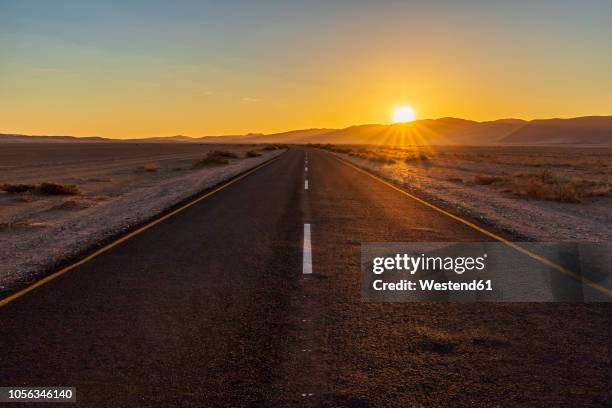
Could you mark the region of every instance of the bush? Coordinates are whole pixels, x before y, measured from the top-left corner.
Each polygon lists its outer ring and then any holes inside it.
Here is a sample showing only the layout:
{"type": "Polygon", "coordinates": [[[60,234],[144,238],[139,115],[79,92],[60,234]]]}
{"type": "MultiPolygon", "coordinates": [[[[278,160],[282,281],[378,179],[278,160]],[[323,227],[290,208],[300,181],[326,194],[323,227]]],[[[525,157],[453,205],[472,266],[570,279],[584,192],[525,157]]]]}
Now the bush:
{"type": "Polygon", "coordinates": [[[228,158],[238,158],[237,154],[233,153],[233,152],[216,150],[209,153],[207,154],[219,157],[228,158]]]}
{"type": "Polygon", "coordinates": [[[155,163],[149,163],[140,167],[135,170],[136,173],[147,172],[157,172],[160,168],[159,164],[155,163]]]}
{"type": "Polygon", "coordinates": [[[426,154],[422,152],[418,152],[417,154],[408,156],[404,159],[405,162],[422,161],[429,161],[430,159],[426,154]]]}
{"type": "Polygon", "coordinates": [[[480,185],[488,185],[501,182],[506,180],[505,178],[500,176],[486,175],[477,175],[479,176],[475,176],[471,182],[471,184],[480,185]]]}
{"type": "Polygon", "coordinates": [[[573,203],[580,203],[582,198],[589,195],[584,187],[574,181],[563,180],[556,177],[548,171],[544,171],[536,174],[521,174],[515,175],[512,191],[517,195],[532,198],[554,201],[573,203]]]}
{"type": "Polygon", "coordinates": [[[38,193],[46,195],[76,195],[80,194],[80,193],[76,185],[63,185],[52,183],[42,183],[35,189],[38,193]]]}
{"type": "Polygon", "coordinates": [[[156,172],[159,170],[160,166],[156,163],[150,163],[143,166],[143,170],[147,172],[156,172]]]}
{"type": "Polygon", "coordinates": [[[245,152],[245,157],[248,158],[260,157],[261,155],[262,154],[255,152],[257,151],[252,150],[245,152]]]}
{"type": "Polygon", "coordinates": [[[225,157],[220,155],[215,151],[210,152],[203,158],[194,163],[193,167],[196,168],[215,165],[222,165],[229,164],[229,160],[225,157]]]}
{"type": "Polygon", "coordinates": [[[584,198],[596,196],[610,196],[612,189],[608,183],[576,178],[568,179],[559,177],[547,170],[537,173],[521,173],[515,174],[509,182],[509,186],[508,190],[518,196],[553,201],[569,203],[580,203],[584,198]]]}
{"type": "Polygon", "coordinates": [[[331,144],[316,144],[318,145],[313,145],[311,146],[319,148],[321,149],[330,151],[338,153],[349,154],[349,156],[352,152],[352,149],[348,148],[341,147],[331,144]]]}
{"type": "Polygon", "coordinates": [[[268,145],[261,149],[263,150],[266,151],[278,150],[279,148],[278,146],[274,145],[268,145]]]}
{"type": "Polygon", "coordinates": [[[0,190],[13,194],[20,193],[24,193],[29,191],[33,191],[36,187],[34,185],[24,184],[2,184],[4,185],[0,185],[0,190]]]}
{"type": "Polygon", "coordinates": [[[379,155],[372,155],[368,157],[367,156],[367,160],[377,163],[382,164],[393,164],[397,162],[393,159],[385,156],[379,155]]]}
{"type": "Polygon", "coordinates": [[[20,193],[31,192],[46,195],[78,195],[80,192],[76,185],[64,185],[44,182],[37,186],[26,184],[4,184],[0,186],[0,190],[13,194],[20,193]]]}

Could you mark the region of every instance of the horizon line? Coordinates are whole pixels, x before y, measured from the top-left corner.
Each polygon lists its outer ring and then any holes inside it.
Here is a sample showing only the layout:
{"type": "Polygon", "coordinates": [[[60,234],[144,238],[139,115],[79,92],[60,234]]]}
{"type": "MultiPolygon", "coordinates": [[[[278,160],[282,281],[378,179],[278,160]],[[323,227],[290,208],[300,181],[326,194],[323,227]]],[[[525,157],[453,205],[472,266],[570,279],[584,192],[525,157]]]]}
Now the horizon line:
{"type": "Polygon", "coordinates": [[[292,129],[267,133],[263,132],[231,133],[216,135],[192,136],[179,133],[170,135],[147,136],[137,137],[126,136],[125,138],[113,136],[95,135],[55,134],[33,134],[0,132],[1,137],[9,135],[14,136],[49,137],[95,138],[113,139],[122,140],[132,140],[160,138],[185,137],[195,139],[199,139],[217,137],[241,137],[263,135],[272,135],[292,132],[312,130],[322,130],[337,131],[362,126],[383,126],[406,125],[417,122],[448,119],[453,119],[479,123],[483,123],[514,120],[528,123],[540,120],[567,120],[584,118],[603,117],[612,117],[612,114],[594,114],[588,115],[565,117],[538,118],[534,119],[525,119],[514,117],[506,117],[488,120],[476,120],[450,116],[446,116],[435,118],[424,118],[402,123],[367,123],[351,125],[339,128],[315,127],[292,129]]]}

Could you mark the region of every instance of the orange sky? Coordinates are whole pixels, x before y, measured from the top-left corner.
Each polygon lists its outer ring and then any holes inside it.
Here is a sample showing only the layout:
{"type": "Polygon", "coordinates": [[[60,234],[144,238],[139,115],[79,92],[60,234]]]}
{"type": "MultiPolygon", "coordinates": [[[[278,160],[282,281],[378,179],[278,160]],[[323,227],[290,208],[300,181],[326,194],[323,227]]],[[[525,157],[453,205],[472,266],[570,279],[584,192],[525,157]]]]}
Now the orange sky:
{"type": "Polygon", "coordinates": [[[529,2],[439,1],[424,2],[327,2],[291,5],[277,2],[185,2],[178,5],[165,2],[106,2],[94,5],[73,1],[46,3],[3,2],[0,11],[0,133],[87,135],[134,137],[185,134],[193,136],[277,131],[315,127],[340,128],[355,124],[389,122],[393,108],[403,103],[413,107],[419,119],[451,116],[480,120],[510,117],[531,118],[567,117],[612,113],[612,82],[609,72],[612,62],[609,40],[612,36],[612,3],[551,1],[529,2]]]}

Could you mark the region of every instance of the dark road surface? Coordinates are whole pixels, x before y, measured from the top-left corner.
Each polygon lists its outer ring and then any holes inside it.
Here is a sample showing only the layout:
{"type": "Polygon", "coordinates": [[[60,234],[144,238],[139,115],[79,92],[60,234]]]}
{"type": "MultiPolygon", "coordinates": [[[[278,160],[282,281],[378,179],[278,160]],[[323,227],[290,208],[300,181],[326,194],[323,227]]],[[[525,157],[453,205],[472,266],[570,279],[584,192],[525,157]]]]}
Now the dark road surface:
{"type": "Polygon", "coordinates": [[[360,301],[360,242],[392,241],[489,241],[488,237],[405,196],[334,158],[331,154],[315,149],[291,149],[277,160],[180,213],[134,237],[90,261],[0,308],[0,386],[76,386],[78,406],[445,406],[606,405],[611,402],[610,339],[610,307],[606,305],[534,304],[368,304],[360,301]],[[302,236],[305,222],[312,225],[313,275],[302,275],[302,236]],[[308,190],[303,189],[305,176],[310,181],[308,190]],[[308,172],[304,171],[306,151],[308,155],[308,172]]]}

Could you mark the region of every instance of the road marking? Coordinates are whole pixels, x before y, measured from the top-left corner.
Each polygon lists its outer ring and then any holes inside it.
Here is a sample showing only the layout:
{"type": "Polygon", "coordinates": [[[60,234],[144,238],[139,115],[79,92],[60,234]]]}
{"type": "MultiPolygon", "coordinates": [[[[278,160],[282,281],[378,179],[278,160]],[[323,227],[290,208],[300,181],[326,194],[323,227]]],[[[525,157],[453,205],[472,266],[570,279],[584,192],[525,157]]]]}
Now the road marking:
{"type": "Polygon", "coordinates": [[[305,180],[304,189],[307,190],[309,189],[309,183],[307,179],[305,180]]]}
{"type": "Polygon", "coordinates": [[[266,166],[279,159],[280,156],[275,157],[259,165],[222,185],[167,214],[157,219],[106,245],[80,260],[56,272],[41,279],[29,286],[5,298],[0,300],[0,307],[4,306],[37,288],[74,269],[88,262],[118,245],[137,235],[162,222],[207,198],[246,177],[252,173],[266,166]]]}
{"type": "Polygon", "coordinates": [[[355,169],[422,204],[435,210],[480,232],[496,240],[501,242],[531,258],[540,262],[580,282],[585,284],[602,293],[612,297],[612,290],[559,265],[520,246],[463,218],[447,211],[406,191],[379,177],[335,155],[332,156],[337,160],[355,169]]]}
{"type": "Polygon", "coordinates": [[[303,274],[312,274],[312,257],[311,236],[311,228],[310,224],[304,224],[303,252],[303,274]]]}
{"type": "Polygon", "coordinates": [[[308,168],[307,165],[305,168],[305,172],[308,172],[308,168]]]}

